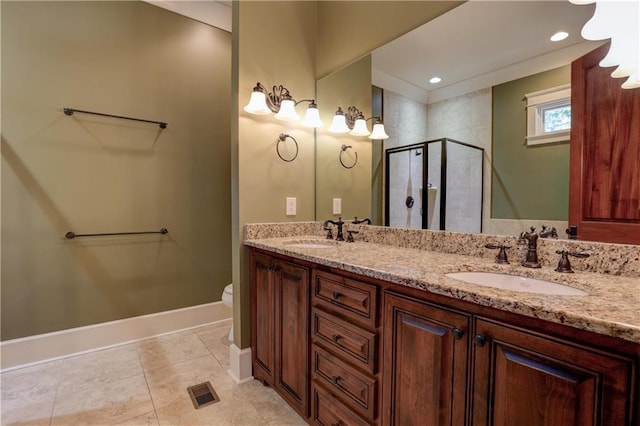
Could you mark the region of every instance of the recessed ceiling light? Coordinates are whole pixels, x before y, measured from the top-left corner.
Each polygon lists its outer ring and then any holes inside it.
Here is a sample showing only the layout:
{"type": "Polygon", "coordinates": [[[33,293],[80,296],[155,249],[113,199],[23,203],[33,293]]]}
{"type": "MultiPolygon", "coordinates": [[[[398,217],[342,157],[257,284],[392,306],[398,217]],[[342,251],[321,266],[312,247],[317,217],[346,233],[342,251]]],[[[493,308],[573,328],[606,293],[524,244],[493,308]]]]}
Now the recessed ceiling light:
{"type": "Polygon", "coordinates": [[[559,31],[551,36],[550,39],[552,41],[559,41],[563,40],[567,38],[569,34],[568,33],[563,31],[559,31]]]}
{"type": "Polygon", "coordinates": [[[432,77],[429,81],[430,83],[435,84],[440,82],[443,80],[439,77],[432,77]]]}

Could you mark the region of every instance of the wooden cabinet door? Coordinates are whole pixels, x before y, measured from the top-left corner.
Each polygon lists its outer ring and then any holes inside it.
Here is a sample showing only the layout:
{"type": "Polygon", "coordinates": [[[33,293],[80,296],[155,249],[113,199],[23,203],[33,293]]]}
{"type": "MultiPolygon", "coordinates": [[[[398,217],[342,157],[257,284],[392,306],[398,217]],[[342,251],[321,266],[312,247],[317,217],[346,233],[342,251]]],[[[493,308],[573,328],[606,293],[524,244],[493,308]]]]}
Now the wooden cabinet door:
{"type": "Polygon", "coordinates": [[[640,89],[623,89],[619,86],[625,79],[613,79],[610,75],[614,68],[602,68],[598,64],[608,51],[610,45],[606,44],[572,63],[571,92],[572,116],[570,159],[569,225],[577,225],[579,239],[610,242],[640,244],[640,89]]]}
{"type": "Polygon", "coordinates": [[[275,378],[275,276],[275,260],[268,256],[252,251],[250,272],[251,328],[252,352],[253,376],[273,386],[275,378]]]}
{"type": "Polygon", "coordinates": [[[472,412],[472,426],[511,426],[515,425],[532,426],[622,426],[630,424],[631,399],[629,395],[632,364],[630,360],[611,356],[588,349],[548,339],[542,336],[502,325],[488,320],[476,319],[474,342],[475,362],[473,379],[472,412]]]}
{"type": "Polygon", "coordinates": [[[382,421],[384,425],[406,425],[439,426],[464,425],[466,408],[468,334],[469,316],[412,299],[387,293],[384,295],[383,384],[382,421]]]}
{"type": "Polygon", "coordinates": [[[276,368],[275,387],[286,400],[305,418],[309,416],[309,309],[309,269],[282,261],[277,261],[275,269],[276,277],[275,324],[276,334],[275,338],[276,346],[275,354],[276,360],[276,368]]]}

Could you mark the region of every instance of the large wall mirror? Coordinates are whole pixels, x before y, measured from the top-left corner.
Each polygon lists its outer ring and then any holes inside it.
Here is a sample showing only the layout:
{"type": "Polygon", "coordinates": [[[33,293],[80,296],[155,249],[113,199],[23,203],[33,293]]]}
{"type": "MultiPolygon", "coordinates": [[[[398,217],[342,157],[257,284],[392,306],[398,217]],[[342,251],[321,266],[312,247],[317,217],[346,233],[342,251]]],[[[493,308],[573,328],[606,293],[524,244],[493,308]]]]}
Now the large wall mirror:
{"type": "Polygon", "coordinates": [[[554,226],[564,238],[568,215],[569,139],[535,144],[527,141],[527,95],[570,85],[570,63],[603,43],[584,41],[580,35],[581,27],[593,16],[594,6],[576,6],[567,1],[469,1],[374,51],[369,55],[318,81],[318,100],[329,99],[331,104],[321,106],[331,114],[323,119],[328,126],[336,106],[348,107],[352,101],[369,116],[382,114],[389,139],[382,141],[347,135],[334,136],[324,130],[317,132],[316,219],[321,220],[339,216],[331,210],[333,198],[341,198],[343,219],[370,217],[374,224],[415,228],[441,229],[442,214],[458,215],[445,230],[515,235],[531,226],[554,226]],[[338,151],[341,145],[353,146],[344,154],[350,159],[357,150],[358,164],[352,169],[339,168],[338,151]],[[568,32],[567,39],[553,42],[549,38],[558,31],[568,32]],[[442,78],[440,82],[430,83],[432,77],[442,78]]]}

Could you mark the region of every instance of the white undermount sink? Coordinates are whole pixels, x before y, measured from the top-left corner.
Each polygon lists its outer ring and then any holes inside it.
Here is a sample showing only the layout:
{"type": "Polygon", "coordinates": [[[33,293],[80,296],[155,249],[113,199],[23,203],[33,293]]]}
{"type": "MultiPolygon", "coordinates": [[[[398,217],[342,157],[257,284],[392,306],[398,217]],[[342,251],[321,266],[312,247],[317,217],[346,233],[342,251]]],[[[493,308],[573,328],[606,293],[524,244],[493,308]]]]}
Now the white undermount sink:
{"type": "Polygon", "coordinates": [[[533,293],[549,295],[572,296],[580,296],[589,295],[585,291],[561,284],[549,281],[532,278],[492,272],[458,272],[456,273],[449,273],[445,276],[473,284],[520,292],[533,293]]]}

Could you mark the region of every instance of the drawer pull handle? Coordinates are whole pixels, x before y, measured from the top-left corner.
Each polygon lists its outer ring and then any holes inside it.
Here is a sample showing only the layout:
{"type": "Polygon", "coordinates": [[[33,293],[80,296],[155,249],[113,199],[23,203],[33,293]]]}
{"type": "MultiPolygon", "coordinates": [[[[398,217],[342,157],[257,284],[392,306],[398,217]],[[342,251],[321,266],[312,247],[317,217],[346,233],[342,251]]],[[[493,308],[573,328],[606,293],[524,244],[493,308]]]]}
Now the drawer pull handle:
{"type": "Polygon", "coordinates": [[[337,341],[343,336],[337,335],[339,334],[334,334],[332,337],[333,342],[335,343],[339,342],[337,341]]]}
{"type": "Polygon", "coordinates": [[[337,422],[335,422],[330,425],[332,426],[341,426],[342,423],[339,421],[337,422]]]}
{"type": "Polygon", "coordinates": [[[486,343],[486,337],[482,335],[478,334],[479,335],[474,336],[474,344],[479,347],[481,347],[485,345],[486,343]]]}
{"type": "Polygon", "coordinates": [[[454,339],[459,340],[464,336],[464,330],[463,330],[459,328],[454,328],[452,331],[452,332],[454,339]]]}
{"type": "Polygon", "coordinates": [[[343,296],[343,294],[337,291],[335,291],[332,293],[332,297],[335,301],[336,300],[343,296]]]}
{"type": "Polygon", "coordinates": [[[341,377],[336,375],[337,376],[333,376],[331,379],[334,385],[337,385],[339,380],[341,379],[341,377]]]}

